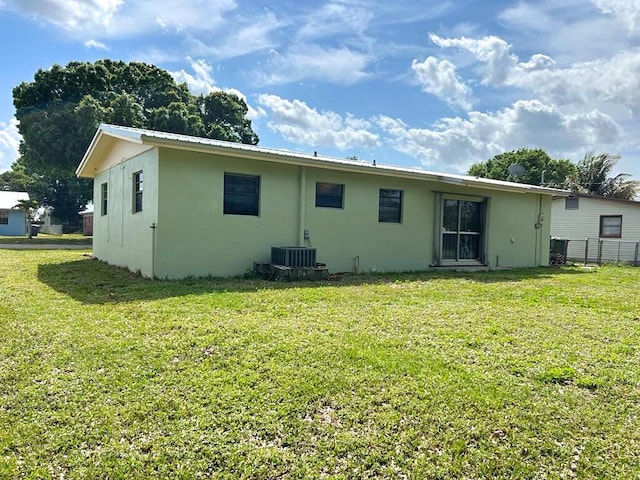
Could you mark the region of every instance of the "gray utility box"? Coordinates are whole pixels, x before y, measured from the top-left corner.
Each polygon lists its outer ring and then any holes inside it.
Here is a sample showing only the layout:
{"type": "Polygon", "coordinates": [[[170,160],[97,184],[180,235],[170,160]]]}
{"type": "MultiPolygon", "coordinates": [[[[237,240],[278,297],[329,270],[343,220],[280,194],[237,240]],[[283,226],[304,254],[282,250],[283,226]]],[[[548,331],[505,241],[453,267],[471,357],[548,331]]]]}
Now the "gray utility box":
{"type": "Polygon", "coordinates": [[[280,265],[290,267],[316,267],[316,249],[308,247],[271,247],[271,263],[275,265],[280,265]]]}

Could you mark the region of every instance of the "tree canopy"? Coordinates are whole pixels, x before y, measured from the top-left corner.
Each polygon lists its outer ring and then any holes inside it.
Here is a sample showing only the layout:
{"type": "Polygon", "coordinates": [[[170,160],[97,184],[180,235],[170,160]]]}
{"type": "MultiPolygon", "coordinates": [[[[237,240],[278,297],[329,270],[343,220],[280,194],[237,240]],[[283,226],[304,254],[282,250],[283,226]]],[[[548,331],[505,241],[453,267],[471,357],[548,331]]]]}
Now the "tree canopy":
{"type": "Polygon", "coordinates": [[[610,176],[613,168],[621,157],[616,154],[587,152],[582,160],[578,162],[576,171],[568,178],[568,187],[573,191],[623,199],[633,199],[636,195],[640,184],[636,181],[630,180],[630,175],[625,173],[621,173],[615,176],[610,176]]]}
{"type": "Polygon", "coordinates": [[[155,66],[143,63],[101,60],[94,63],[72,62],[63,67],[55,64],[50,70],[37,70],[33,82],[24,82],[13,89],[13,100],[22,140],[20,147],[20,157],[12,166],[12,170],[0,175],[0,182],[14,189],[26,190],[39,201],[45,200],[55,208],[55,215],[66,223],[75,223],[78,212],[92,196],[90,181],[75,178],[75,171],[99,124],[103,122],[125,126],[138,127],[256,145],[259,140],[247,118],[248,108],[245,101],[236,95],[220,91],[198,96],[192,95],[185,84],[177,84],[169,73],[155,66]]]}
{"type": "Polygon", "coordinates": [[[568,159],[553,159],[542,149],[521,148],[521,149],[503,153],[495,156],[487,161],[473,164],[467,173],[472,176],[501,180],[558,188],[563,188],[566,184],[567,177],[575,172],[576,166],[568,159]],[[519,165],[523,167],[523,172],[517,176],[510,173],[508,168],[512,165],[519,165]]]}

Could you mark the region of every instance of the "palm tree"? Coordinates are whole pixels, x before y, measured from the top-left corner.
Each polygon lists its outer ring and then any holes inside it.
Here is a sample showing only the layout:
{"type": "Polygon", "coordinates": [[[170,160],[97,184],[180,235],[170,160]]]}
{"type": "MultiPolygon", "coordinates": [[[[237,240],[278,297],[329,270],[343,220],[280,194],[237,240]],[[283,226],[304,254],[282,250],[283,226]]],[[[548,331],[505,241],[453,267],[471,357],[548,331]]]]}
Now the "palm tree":
{"type": "Polygon", "coordinates": [[[14,208],[24,212],[25,216],[26,228],[28,233],[28,237],[32,239],[32,233],[31,222],[33,214],[35,210],[38,206],[38,202],[34,200],[28,199],[23,199],[18,201],[14,208]]]}
{"type": "Polygon", "coordinates": [[[587,152],[582,160],[577,163],[577,171],[568,177],[568,186],[572,191],[584,193],[588,193],[608,197],[627,199],[633,199],[636,195],[640,185],[637,181],[630,180],[631,175],[622,172],[614,177],[609,176],[613,168],[621,157],[617,154],[587,152]]]}

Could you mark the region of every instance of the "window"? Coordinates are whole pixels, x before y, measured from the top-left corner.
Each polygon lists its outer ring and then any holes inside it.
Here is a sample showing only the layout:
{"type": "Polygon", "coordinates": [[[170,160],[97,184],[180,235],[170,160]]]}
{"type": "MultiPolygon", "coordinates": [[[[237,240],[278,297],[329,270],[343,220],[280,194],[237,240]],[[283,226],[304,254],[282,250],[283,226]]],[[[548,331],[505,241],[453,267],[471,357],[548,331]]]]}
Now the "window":
{"type": "Polygon", "coordinates": [[[565,210],[578,210],[579,208],[579,197],[566,197],[565,200],[565,210]]]}
{"type": "Polygon", "coordinates": [[[101,186],[101,215],[107,215],[108,207],[108,188],[107,183],[102,183],[101,186]]]}
{"type": "Polygon", "coordinates": [[[223,210],[224,214],[244,215],[259,216],[259,210],[260,176],[226,173],[224,175],[224,201],[223,210]]]}
{"type": "Polygon", "coordinates": [[[4,211],[0,211],[0,225],[8,225],[9,221],[9,216],[8,212],[4,211]]]}
{"type": "Polygon", "coordinates": [[[140,171],[133,174],[133,190],[134,194],[133,201],[133,213],[141,212],[143,203],[143,173],[144,172],[140,171]]]}
{"type": "Polygon", "coordinates": [[[380,189],[379,192],[379,222],[388,223],[401,223],[402,215],[402,200],[403,194],[402,190],[380,189]]]}
{"type": "Polygon", "coordinates": [[[622,215],[616,215],[614,216],[600,216],[600,237],[607,238],[622,238],[622,215]]]}
{"type": "Polygon", "coordinates": [[[343,184],[336,184],[321,182],[316,182],[316,207],[338,208],[339,209],[343,208],[344,186],[343,184]]]}

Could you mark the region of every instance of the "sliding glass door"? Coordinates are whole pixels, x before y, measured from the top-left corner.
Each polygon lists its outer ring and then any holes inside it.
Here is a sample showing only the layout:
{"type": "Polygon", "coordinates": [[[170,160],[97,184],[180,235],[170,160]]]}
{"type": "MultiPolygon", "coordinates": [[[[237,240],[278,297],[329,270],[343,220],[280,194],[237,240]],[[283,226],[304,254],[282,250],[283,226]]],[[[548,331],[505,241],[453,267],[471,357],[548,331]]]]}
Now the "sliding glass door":
{"type": "Polygon", "coordinates": [[[448,198],[440,193],[438,202],[439,208],[437,219],[436,232],[441,232],[436,240],[436,264],[459,262],[482,262],[484,255],[484,231],[486,200],[478,200],[455,198],[448,198]]]}

